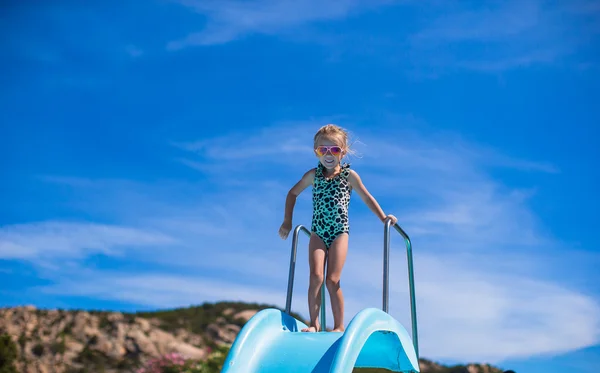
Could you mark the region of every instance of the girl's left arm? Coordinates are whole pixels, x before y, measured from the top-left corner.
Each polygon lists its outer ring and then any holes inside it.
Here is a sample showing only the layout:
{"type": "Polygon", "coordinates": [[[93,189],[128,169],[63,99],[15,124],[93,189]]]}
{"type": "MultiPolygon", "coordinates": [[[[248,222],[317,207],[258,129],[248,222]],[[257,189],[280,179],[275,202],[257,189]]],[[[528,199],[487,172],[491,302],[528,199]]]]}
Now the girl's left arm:
{"type": "Polygon", "coordinates": [[[395,224],[398,220],[392,215],[386,215],[376,200],[369,192],[362,182],[362,181],[358,173],[353,170],[350,170],[348,180],[350,185],[357,193],[363,201],[376,216],[383,222],[388,217],[392,219],[392,223],[395,224]]]}

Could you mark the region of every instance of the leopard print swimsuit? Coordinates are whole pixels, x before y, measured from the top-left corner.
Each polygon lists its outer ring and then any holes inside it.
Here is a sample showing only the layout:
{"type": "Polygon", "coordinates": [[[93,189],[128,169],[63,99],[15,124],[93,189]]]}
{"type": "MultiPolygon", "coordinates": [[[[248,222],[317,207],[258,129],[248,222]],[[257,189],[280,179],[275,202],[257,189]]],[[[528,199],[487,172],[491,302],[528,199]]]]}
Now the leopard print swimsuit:
{"type": "Polygon", "coordinates": [[[323,240],[327,249],[340,234],[349,233],[349,221],[348,210],[352,189],[348,182],[348,178],[350,171],[350,164],[342,164],[340,173],[331,179],[326,178],[323,173],[324,169],[323,165],[319,162],[316,171],[312,190],[313,194],[313,214],[311,230],[323,240]]]}

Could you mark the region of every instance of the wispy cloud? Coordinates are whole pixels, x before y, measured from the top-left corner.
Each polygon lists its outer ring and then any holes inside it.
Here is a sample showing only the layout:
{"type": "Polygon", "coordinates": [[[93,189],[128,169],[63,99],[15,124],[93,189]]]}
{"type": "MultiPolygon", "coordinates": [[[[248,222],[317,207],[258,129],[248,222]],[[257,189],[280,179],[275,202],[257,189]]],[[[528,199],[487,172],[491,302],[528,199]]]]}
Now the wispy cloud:
{"type": "Polygon", "coordinates": [[[42,288],[43,292],[49,294],[67,294],[73,296],[91,296],[97,299],[118,300],[127,303],[140,304],[147,307],[162,308],[166,305],[177,305],[194,303],[200,301],[205,302],[215,302],[223,299],[253,303],[258,301],[270,304],[280,304],[282,296],[280,291],[248,285],[243,285],[236,281],[224,281],[199,276],[189,277],[167,274],[126,274],[119,272],[112,273],[106,272],[87,272],[85,281],[74,281],[68,278],[54,285],[42,288]]]}
{"type": "Polygon", "coordinates": [[[494,72],[537,64],[548,64],[570,57],[600,35],[590,20],[600,20],[600,13],[587,1],[578,1],[567,4],[560,4],[539,0],[528,1],[486,2],[474,7],[470,4],[446,4],[434,10],[428,21],[424,21],[422,27],[409,37],[411,53],[418,62],[440,71],[456,68],[494,72]]]}
{"type": "Polygon", "coordinates": [[[133,58],[136,58],[142,56],[144,53],[144,51],[140,48],[134,45],[127,45],[125,48],[125,52],[130,56],[133,58]]]}
{"type": "Polygon", "coordinates": [[[266,0],[244,1],[234,0],[212,1],[188,0],[176,0],[181,4],[206,17],[206,25],[202,31],[192,33],[183,39],[170,42],[166,48],[176,50],[189,46],[222,44],[250,34],[271,34],[296,28],[313,22],[328,21],[344,18],[366,8],[375,7],[392,1],[386,0],[344,0],[333,2],[323,2],[315,0],[266,0]]]}
{"type": "Polygon", "coordinates": [[[412,39],[416,42],[425,42],[438,44],[450,41],[486,41],[490,42],[502,40],[508,37],[513,37],[529,31],[534,31],[539,24],[539,18],[541,11],[541,5],[539,1],[531,1],[525,2],[509,1],[507,2],[489,2],[476,8],[463,6],[457,4],[447,5],[449,12],[434,19],[422,30],[413,35],[412,39]]]}
{"type": "MultiPolygon", "coordinates": [[[[195,153],[203,159],[240,162],[246,159],[253,163],[263,160],[269,160],[273,161],[278,159],[282,156],[287,159],[296,154],[310,153],[312,148],[310,142],[306,143],[304,136],[298,137],[297,126],[285,128],[286,123],[279,126],[269,127],[262,130],[257,134],[245,133],[234,134],[221,137],[191,142],[180,143],[174,142],[173,145],[187,151],[195,153]],[[264,142],[267,138],[270,142],[264,142]]],[[[300,129],[309,127],[312,123],[308,122],[300,125],[300,129]]]]}
{"type": "Polygon", "coordinates": [[[58,260],[66,258],[79,258],[98,253],[109,255],[120,256],[119,247],[133,248],[137,247],[162,246],[174,243],[174,239],[163,234],[145,231],[138,229],[120,226],[115,226],[91,223],[79,223],[50,221],[39,223],[33,223],[0,227],[0,258],[7,259],[23,259],[37,261],[43,261],[47,259],[58,260]]]}
{"type": "Polygon", "coordinates": [[[336,60],[346,54],[364,53],[394,60],[417,75],[435,76],[442,73],[459,69],[486,72],[496,72],[542,64],[546,65],[569,61],[575,66],[594,64],[591,60],[578,53],[591,47],[600,35],[600,13],[593,1],[580,0],[566,4],[558,4],[542,0],[522,1],[512,0],[504,2],[495,1],[478,4],[470,4],[426,1],[422,2],[384,0],[378,1],[346,0],[329,4],[310,0],[293,1],[259,0],[250,2],[178,0],[178,2],[204,17],[205,22],[201,31],[194,32],[179,40],[170,41],[166,49],[177,50],[187,47],[222,44],[256,34],[284,36],[291,36],[295,39],[325,44],[336,60]],[[411,22],[401,24],[382,16],[382,24],[388,25],[386,35],[373,32],[367,35],[348,30],[343,36],[331,33],[320,25],[326,22],[340,21],[384,5],[393,15],[410,14],[411,22]],[[399,56],[393,50],[402,50],[399,56]]]}
{"type": "MultiPolygon", "coordinates": [[[[600,337],[599,301],[572,285],[585,279],[599,259],[587,251],[585,261],[574,252],[566,253],[560,242],[543,228],[543,223],[528,206],[531,191],[516,189],[489,175],[492,167],[510,167],[521,172],[548,172],[560,177],[551,163],[517,159],[481,145],[470,144],[451,134],[423,134],[416,130],[391,130],[395,123],[385,123],[383,127],[352,131],[361,136],[356,148],[362,155],[351,162],[386,211],[396,214],[413,239],[422,352],[428,358],[499,362],[507,358],[546,353],[560,353],[596,343],[600,337]],[[558,283],[549,278],[567,257],[581,265],[558,283]]],[[[76,202],[73,206],[113,222],[109,225],[50,222],[1,227],[0,233],[0,254],[9,259],[14,247],[25,248],[19,258],[40,267],[46,277],[54,283],[40,289],[49,293],[113,299],[151,307],[175,307],[208,300],[235,299],[284,305],[291,240],[282,243],[276,233],[282,218],[285,193],[309,167],[317,162],[309,150],[313,134],[320,124],[311,121],[267,127],[261,131],[246,131],[215,138],[172,142],[181,151],[180,158],[194,163],[173,162],[173,166],[201,172],[203,182],[165,181],[153,185],[127,180],[92,180],[57,176],[44,179],[56,187],[69,188],[76,202]],[[113,259],[110,271],[89,267],[82,258],[100,254],[113,259]],[[73,265],[59,270],[43,264],[70,261],[73,265]],[[152,269],[132,268],[131,263],[152,263],[152,269]]],[[[343,282],[348,320],[362,308],[381,305],[382,226],[355,194],[351,207],[353,228],[349,254],[343,282]]],[[[392,237],[391,313],[409,328],[405,257],[401,238],[392,237]]],[[[293,308],[306,315],[307,260],[305,236],[299,247],[293,308]]],[[[308,190],[297,202],[294,224],[310,222],[310,194],[308,190]]]]}

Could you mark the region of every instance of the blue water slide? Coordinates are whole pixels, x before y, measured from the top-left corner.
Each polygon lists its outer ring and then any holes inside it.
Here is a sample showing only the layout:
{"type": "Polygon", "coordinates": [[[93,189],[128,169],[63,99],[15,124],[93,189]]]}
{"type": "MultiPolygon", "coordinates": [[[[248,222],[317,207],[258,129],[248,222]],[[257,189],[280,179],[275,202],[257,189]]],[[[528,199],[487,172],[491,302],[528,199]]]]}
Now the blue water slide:
{"type": "MultiPolygon", "coordinates": [[[[297,246],[300,232],[310,236],[310,231],[300,224],[296,227],[293,234],[287,297],[285,311],[271,308],[260,311],[245,324],[231,347],[222,369],[223,373],[350,373],[355,367],[370,368],[382,368],[394,372],[416,373],[420,371],[418,361],[419,354],[412,254],[412,247],[409,237],[399,225],[392,225],[390,220],[386,219],[384,226],[383,297],[382,310],[374,308],[367,308],[357,313],[343,333],[337,332],[320,331],[312,333],[300,331],[307,325],[291,316],[291,307],[297,246]],[[392,226],[404,239],[407,251],[412,329],[412,340],[403,326],[388,313],[389,303],[389,276],[390,230],[392,226]]],[[[325,326],[325,308],[322,305],[319,320],[323,329],[325,326]]],[[[321,290],[321,305],[325,304],[325,284],[321,290]]]]}
{"type": "Polygon", "coordinates": [[[344,332],[319,332],[311,333],[299,331],[307,325],[282,311],[275,309],[266,309],[259,312],[245,324],[232,345],[223,366],[222,373],[308,373],[349,373],[356,367],[384,368],[394,372],[419,372],[418,359],[411,339],[404,327],[386,312],[375,308],[365,308],[352,319],[344,332]]]}

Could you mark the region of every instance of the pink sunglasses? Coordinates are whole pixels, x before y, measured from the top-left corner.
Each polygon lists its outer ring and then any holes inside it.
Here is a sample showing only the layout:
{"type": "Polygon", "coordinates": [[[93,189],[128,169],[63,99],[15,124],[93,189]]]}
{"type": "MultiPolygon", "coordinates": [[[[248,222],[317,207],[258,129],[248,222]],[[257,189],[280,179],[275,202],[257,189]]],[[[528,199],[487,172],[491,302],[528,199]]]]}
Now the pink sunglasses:
{"type": "Polygon", "coordinates": [[[315,150],[316,154],[321,157],[322,156],[326,155],[327,153],[328,152],[334,156],[341,154],[342,150],[342,148],[338,146],[318,146],[315,150]]]}

